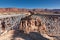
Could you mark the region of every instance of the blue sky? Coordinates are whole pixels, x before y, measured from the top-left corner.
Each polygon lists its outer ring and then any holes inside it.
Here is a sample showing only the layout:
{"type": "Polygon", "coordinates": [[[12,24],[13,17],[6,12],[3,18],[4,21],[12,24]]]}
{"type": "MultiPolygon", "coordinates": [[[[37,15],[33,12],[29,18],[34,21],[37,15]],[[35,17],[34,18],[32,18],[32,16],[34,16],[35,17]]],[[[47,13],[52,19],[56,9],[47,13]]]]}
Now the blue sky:
{"type": "Polygon", "coordinates": [[[55,9],[60,9],[60,0],[0,0],[0,8],[42,8],[55,9]]]}

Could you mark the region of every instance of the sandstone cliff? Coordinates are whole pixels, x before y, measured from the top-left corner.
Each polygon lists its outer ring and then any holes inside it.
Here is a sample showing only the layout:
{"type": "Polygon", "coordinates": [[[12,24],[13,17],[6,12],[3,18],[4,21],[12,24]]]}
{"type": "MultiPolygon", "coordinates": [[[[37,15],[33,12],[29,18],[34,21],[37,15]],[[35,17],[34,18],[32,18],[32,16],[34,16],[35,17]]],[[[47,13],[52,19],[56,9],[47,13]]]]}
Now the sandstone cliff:
{"type": "MultiPolygon", "coordinates": [[[[49,38],[50,40],[60,40],[60,34],[59,31],[60,29],[59,29],[60,27],[59,26],[60,26],[59,24],[60,24],[59,20],[60,20],[60,17],[59,16],[55,16],[53,17],[53,16],[47,16],[46,17],[44,16],[44,17],[42,17],[37,15],[37,16],[31,16],[35,14],[52,14],[53,13],[54,14],[54,12],[46,9],[19,9],[19,8],[0,8],[0,15],[2,13],[2,14],[11,14],[11,13],[14,13],[15,14],[15,13],[18,14],[19,13],[27,14],[28,16],[24,17],[24,18],[22,18],[20,23],[19,29],[15,31],[14,31],[12,33],[14,35],[12,36],[12,40],[48,40],[49,38]],[[17,39],[15,39],[16,37],[17,39]],[[43,23],[43,22],[45,22],[43,23]],[[19,34],[17,35],[17,34],[19,34]],[[20,38],[22,38],[20,39],[20,38]],[[13,39],[14,38],[14,39],[13,39]]],[[[8,36],[7,37],[6,36],[3,36],[7,38],[8,36]]],[[[57,12],[55,12],[57,14],[57,12]]],[[[8,34],[10,34],[8,33],[8,34]]],[[[13,15],[13,14],[12,14],[13,15]]],[[[11,32],[10,33],[11,33],[11,32]]],[[[3,38],[3,37],[2,37],[3,38]]],[[[7,40],[7,39],[6,40],[7,40]]],[[[10,39],[9,39],[10,40],[10,39]]]]}
{"type": "Polygon", "coordinates": [[[20,30],[25,31],[23,32],[31,35],[33,36],[30,36],[34,38],[35,37],[35,39],[39,39],[33,35],[35,34],[33,33],[34,34],[29,34],[32,32],[39,33],[40,34],[44,37],[51,40],[60,40],[59,36],[60,36],[59,32],[60,34],[59,29],[60,31],[59,27],[60,29],[59,25],[60,21],[58,20],[60,19],[59,16],[40,16],[36,15],[38,16],[34,15],[29,15],[31,16],[28,16],[24,18],[21,19],[20,26],[20,30]]]}

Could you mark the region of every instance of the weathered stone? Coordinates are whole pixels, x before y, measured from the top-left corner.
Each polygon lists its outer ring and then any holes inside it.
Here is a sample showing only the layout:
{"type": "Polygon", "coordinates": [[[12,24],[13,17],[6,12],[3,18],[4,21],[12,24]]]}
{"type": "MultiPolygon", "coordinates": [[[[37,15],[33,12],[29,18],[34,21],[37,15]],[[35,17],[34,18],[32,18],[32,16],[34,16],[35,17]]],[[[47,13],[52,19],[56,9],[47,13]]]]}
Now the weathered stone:
{"type": "Polygon", "coordinates": [[[60,29],[60,26],[59,28],[60,24],[60,16],[56,15],[57,16],[53,15],[34,15],[29,17],[28,17],[22,20],[21,21],[20,26],[20,30],[23,30],[24,32],[29,34],[31,32],[35,32],[39,33],[44,37],[49,38],[47,39],[53,40],[55,37],[52,36],[60,36],[60,31],[59,33],[60,29]],[[23,23],[22,24],[22,22],[23,22],[23,23]],[[25,25],[26,25],[26,26],[25,27],[25,25]],[[26,29],[26,27],[27,27],[27,28],[26,29]]]}
{"type": "Polygon", "coordinates": [[[22,18],[26,16],[24,14],[9,15],[8,17],[7,15],[2,15],[2,16],[5,16],[1,18],[1,15],[0,18],[1,20],[0,20],[0,36],[1,34],[4,34],[5,31],[8,31],[12,29],[14,29],[15,30],[18,29],[18,27],[19,25],[18,24],[20,23],[21,18],[22,18]],[[22,17],[22,16],[24,16],[22,17]],[[6,16],[6,17],[5,17],[6,16]]]}

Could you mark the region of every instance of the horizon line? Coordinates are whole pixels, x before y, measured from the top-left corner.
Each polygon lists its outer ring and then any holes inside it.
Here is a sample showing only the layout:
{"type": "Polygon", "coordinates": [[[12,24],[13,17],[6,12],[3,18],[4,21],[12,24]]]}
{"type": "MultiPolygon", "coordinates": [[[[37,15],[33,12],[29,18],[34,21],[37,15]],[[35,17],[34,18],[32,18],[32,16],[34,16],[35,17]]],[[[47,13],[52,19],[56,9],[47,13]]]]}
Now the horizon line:
{"type": "Polygon", "coordinates": [[[60,9],[60,8],[29,8],[17,7],[0,7],[1,8],[17,8],[21,9],[19,8],[24,9],[60,9]]]}

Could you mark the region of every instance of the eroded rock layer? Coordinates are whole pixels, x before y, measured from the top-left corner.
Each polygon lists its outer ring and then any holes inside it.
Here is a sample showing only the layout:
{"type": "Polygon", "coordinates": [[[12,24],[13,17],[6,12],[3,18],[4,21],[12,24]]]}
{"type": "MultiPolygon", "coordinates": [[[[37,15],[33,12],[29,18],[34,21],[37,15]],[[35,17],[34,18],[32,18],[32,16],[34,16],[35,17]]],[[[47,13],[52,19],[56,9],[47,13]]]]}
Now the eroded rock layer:
{"type": "MultiPolygon", "coordinates": [[[[33,15],[34,16],[26,17],[21,19],[21,22],[20,22],[20,30],[23,30],[24,32],[29,34],[30,32],[37,32],[37,33],[40,33],[43,36],[50,39],[49,37],[53,37],[54,38],[54,37],[57,37],[60,36],[60,32],[59,31],[60,31],[60,16],[51,16],[51,15],[50,16],[46,16],[46,15],[45,16],[41,16],[41,15],[39,16],[38,15],[33,15]],[[49,37],[46,37],[46,36],[49,36],[49,37]]],[[[52,38],[51,39],[52,39],[52,38]]],[[[59,39],[59,38],[58,39],[59,39]]]]}
{"type": "Polygon", "coordinates": [[[4,15],[0,16],[0,35],[5,33],[6,31],[10,31],[12,29],[13,30],[14,29],[18,29],[20,22],[21,18],[25,17],[25,15],[21,14],[17,14],[13,15],[4,15]]]}

